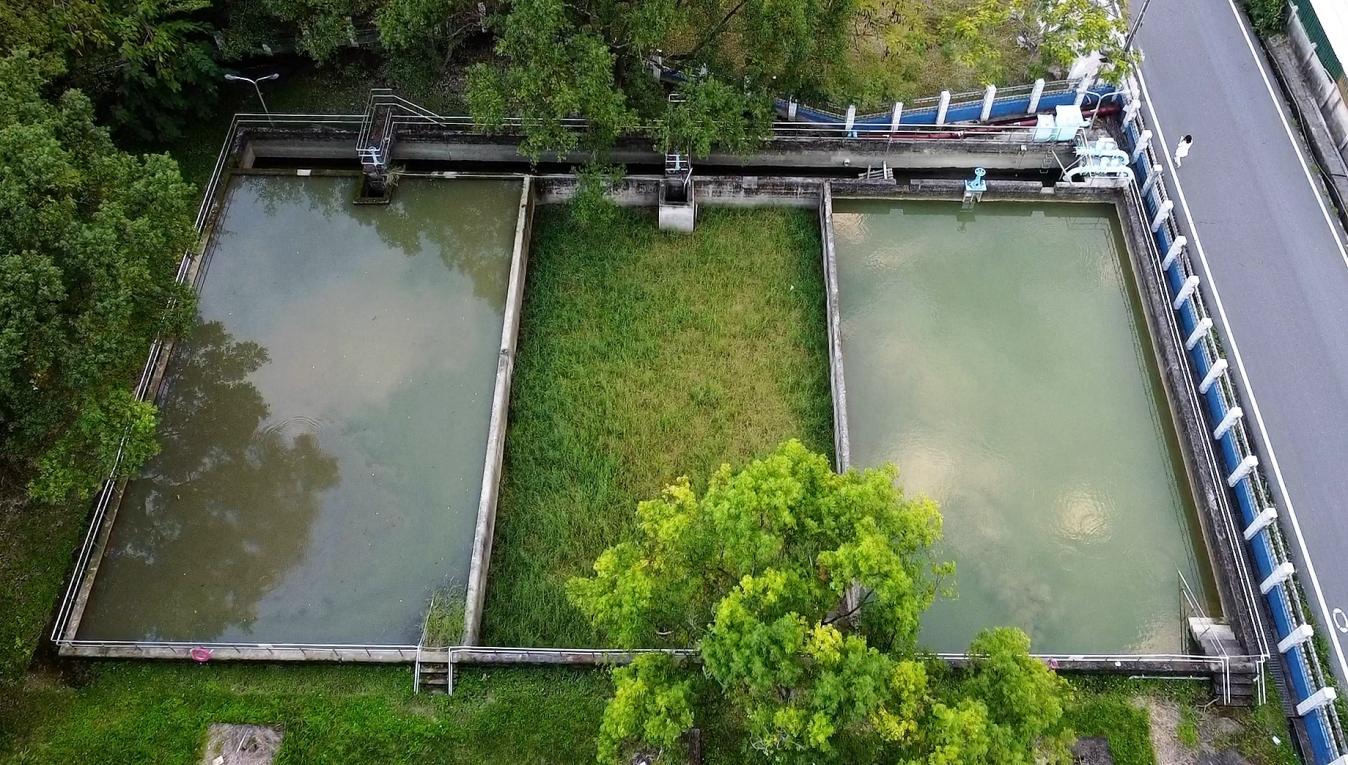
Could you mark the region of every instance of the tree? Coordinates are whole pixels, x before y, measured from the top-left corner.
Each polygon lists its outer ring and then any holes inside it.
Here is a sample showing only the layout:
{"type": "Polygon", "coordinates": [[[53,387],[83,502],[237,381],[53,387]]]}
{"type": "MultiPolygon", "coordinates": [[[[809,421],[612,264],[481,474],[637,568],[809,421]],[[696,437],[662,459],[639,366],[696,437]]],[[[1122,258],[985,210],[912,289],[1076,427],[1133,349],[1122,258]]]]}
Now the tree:
{"type": "Polygon", "coordinates": [[[698,78],[683,85],[678,89],[682,99],[669,102],[666,112],[657,129],[657,148],[665,152],[686,152],[695,157],[705,157],[715,146],[733,153],[747,153],[754,144],[770,135],[773,117],[771,101],[764,94],[739,90],[715,78],[698,78]]]}
{"type": "Polygon", "coordinates": [[[998,74],[1007,51],[1016,45],[1029,53],[1031,73],[1038,75],[1064,72],[1077,58],[1098,51],[1108,63],[1102,74],[1110,76],[1126,73],[1134,62],[1134,57],[1121,50],[1126,30],[1124,20],[1114,15],[1111,7],[1097,0],[980,0],[969,13],[956,20],[951,27],[954,35],[964,45],[962,57],[990,76],[998,74]]]}
{"type": "Polygon", "coordinates": [[[377,13],[376,19],[382,45],[391,55],[401,57],[417,57],[437,62],[442,67],[446,65],[465,35],[486,21],[479,15],[477,3],[470,0],[387,0],[377,13]]]}
{"type": "Polygon", "coordinates": [[[26,48],[66,75],[63,82],[88,94],[115,126],[143,139],[178,137],[184,119],[208,115],[220,80],[212,37],[213,30],[206,18],[212,8],[211,0],[117,0],[97,2],[86,0],[59,3],[19,0],[0,9],[0,40],[7,50],[26,48]]]}
{"type": "Polygon", "coordinates": [[[31,477],[30,492],[45,501],[87,495],[106,474],[125,435],[121,474],[133,472],[154,451],[152,408],[133,401],[128,394],[153,337],[184,327],[192,315],[192,293],[174,280],[180,258],[195,241],[193,194],[168,156],[135,157],[115,149],[106,131],[94,124],[91,101],[77,91],[66,91],[54,103],[43,99],[44,70],[30,53],[19,51],[0,60],[0,444],[10,474],[31,477]]]}
{"type": "Polygon", "coordinates": [[[510,13],[504,18],[496,50],[503,60],[502,68],[487,64],[476,65],[469,72],[468,101],[475,120],[488,129],[502,129],[508,117],[519,116],[525,136],[519,152],[536,163],[544,152],[563,154],[582,148],[594,150],[609,146],[624,128],[634,125],[635,116],[615,81],[614,70],[616,59],[603,38],[592,32],[579,30],[566,16],[566,7],[561,0],[515,0],[510,13]],[[568,125],[566,119],[581,116],[588,122],[583,130],[568,125]]]}
{"type": "MultiPolygon", "coordinates": [[[[940,539],[941,519],[933,502],[906,498],[895,485],[893,468],[835,474],[825,458],[792,441],[736,472],[723,465],[699,498],[684,478],[669,487],[661,498],[639,504],[637,538],[608,548],[595,562],[593,575],[568,582],[569,598],[590,620],[622,647],[695,647],[707,678],[726,699],[747,732],[752,752],[771,762],[870,761],[992,763],[1061,759],[1063,682],[1028,654],[1028,639],[1013,629],[988,632],[971,646],[971,670],[957,679],[934,685],[916,643],[921,616],[950,567],[936,561],[930,549],[940,539]]],[[[677,752],[678,735],[691,724],[689,674],[667,657],[643,658],[617,676],[618,690],[600,735],[600,760],[615,762],[634,751],[677,752]]]]}

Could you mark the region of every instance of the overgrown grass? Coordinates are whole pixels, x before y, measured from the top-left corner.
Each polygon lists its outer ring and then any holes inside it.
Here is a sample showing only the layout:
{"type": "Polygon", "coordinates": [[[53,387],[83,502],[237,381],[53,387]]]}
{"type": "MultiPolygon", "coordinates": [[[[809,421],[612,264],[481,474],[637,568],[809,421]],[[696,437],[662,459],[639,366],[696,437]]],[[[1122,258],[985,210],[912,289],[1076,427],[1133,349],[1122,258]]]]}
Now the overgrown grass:
{"type": "Polygon", "coordinates": [[[788,209],[702,210],[694,234],[659,233],[653,215],[624,210],[608,225],[586,228],[574,225],[566,208],[540,208],[530,258],[484,626],[484,642],[497,645],[597,645],[598,637],[565,599],[565,580],[586,573],[601,550],[628,537],[637,505],[683,474],[701,483],[722,463],[739,464],[794,436],[814,450],[833,453],[818,222],[813,213],[788,209]]]}
{"type": "Polygon", "coordinates": [[[12,736],[8,746],[0,739],[0,760],[26,765],[98,762],[141,763],[191,763],[199,759],[208,725],[217,722],[280,725],[286,736],[277,763],[576,763],[593,761],[598,723],[610,686],[606,672],[559,669],[463,670],[457,677],[454,697],[413,695],[409,668],[292,666],[284,667],[119,663],[93,666],[85,685],[77,690],[33,676],[18,703],[0,717],[0,727],[12,736]]]}
{"type": "Polygon", "coordinates": [[[85,524],[85,506],[64,507],[26,503],[22,486],[6,486],[0,496],[0,708],[6,704],[6,689],[19,682],[45,629],[50,613],[60,593],[64,576],[85,524]]]}
{"type": "Polygon", "coordinates": [[[1149,734],[1150,724],[1147,712],[1135,705],[1126,693],[1102,691],[1078,685],[1076,700],[1066,711],[1067,722],[1080,738],[1101,737],[1107,741],[1115,763],[1119,765],[1155,765],[1156,761],[1149,734]]]}

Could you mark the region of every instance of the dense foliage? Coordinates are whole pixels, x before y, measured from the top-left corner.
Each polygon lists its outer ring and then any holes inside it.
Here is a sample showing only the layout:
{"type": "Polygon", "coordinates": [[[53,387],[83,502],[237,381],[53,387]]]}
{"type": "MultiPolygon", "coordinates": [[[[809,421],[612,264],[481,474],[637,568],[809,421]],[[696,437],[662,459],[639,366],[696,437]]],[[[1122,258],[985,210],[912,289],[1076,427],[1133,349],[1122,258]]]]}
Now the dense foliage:
{"type": "Polygon", "coordinates": [[[92,102],[78,91],[68,91],[50,101],[45,98],[43,68],[32,55],[21,51],[0,60],[0,449],[10,475],[31,476],[30,494],[50,502],[87,494],[106,474],[125,435],[123,471],[133,470],[154,451],[154,407],[134,399],[129,390],[154,335],[181,327],[191,313],[192,295],[174,281],[179,260],[194,241],[192,190],[180,179],[176,164],[166,156],[135,157],[114,148],[107,132],[94,123],[92,102]]]}
{"type": "MultiPolygon", "coordinates": [[[[941,518],[933,502],[906,498],[896,487],[893,469],[834,473],[826,459],[792,440],[737,472],[722,466],[699,497],[684,478],[667,489],[661,498],[640,503],[638,538],[611,547],[596,559],[593,576],[573,579],[567,589],[574,604],[619,645],[626,647],[695,647],[711,689],[727,698],[747,732],[753,755],[774,762],[838,762],[1023,763],[1062,761],[1072,736],[1062,726],[1066,684],[1028,653],[1030,640],[1016,629],[983,632],[971,645],[969,670],[938,682],[931,675],[944,670],[923,660],[916,644],[920,620],[950,566],[935,561],[930,550],[941,534],[941,518]]],[[[668,654],[650,654],[615,674],[616,692],[601,726],[600,759],[619,763],[639,750],[675,756],[692,722],[697,675],[668,654]]]]}

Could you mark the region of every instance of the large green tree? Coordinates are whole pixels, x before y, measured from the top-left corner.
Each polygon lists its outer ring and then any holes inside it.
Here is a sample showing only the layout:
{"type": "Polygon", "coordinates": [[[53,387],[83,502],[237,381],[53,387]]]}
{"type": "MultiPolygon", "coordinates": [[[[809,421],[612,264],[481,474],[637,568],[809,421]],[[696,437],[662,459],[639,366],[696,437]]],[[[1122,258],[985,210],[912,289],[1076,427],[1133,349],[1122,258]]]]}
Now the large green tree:
{"type": "Polygon", "coordinates": [[[214,7],[210,0],[73,0],[55,3],[39,0],[16,0],[0,7],[0,47],[9,52],[23,47],[50,61],[45,65],[63,71],[65,83],[89,95],[116,127],[140,139],[175,138],[188,118],[205,116],[211,110],[220,77],[209,17],[214,7]]]}
{"type": "Polygon", "coordinates": [[[571,580],[567,591],[577,607],[622,647],[694,647],[706,680],[685,666],[689,659],[650,653],[615,674],[616,692],[601,726],[600,760],[619,762],[639,751],[677,757],[701,695],[714,692],[724,697],[749,735],[750,756],[774,762],[827,762],[1028,763],[1061,760],[1066,752],[1062,713],[1065,684],[1030,654],[1028,637],[1010,628],[985,632],[971,645],[969,669],[954,676],[925,660],[916,646],[921,617],[949,568],[931,554],[941,532],[941,518],[933,502],[906,498],[896,486],[893,469],[833,473],[827,459],[792,441],[736,472],[723,466],[699,497],[685,478],[638,508],[637,538],[608,549],[594,563],[594,575],[571,580]]]}
{"type": "Polygon", "coordinates": [[[192,295],[175,281],[177,264],[195,240],[193,190],[182,181],[176,164],[166,156],[132,156],[115,148],[106,130],[95,124],[90,99],[71,89],[48,101],[43,67],[26,51],[0,58],[0,452],[8,475],[29,478],[32,495],[50,501],[88,494],[106,473],[125,437],[121,470],[132,471],[154,451],[154,407],[133,399],[129,392],[153,336],[182,328],[192,315],[192,295]]]}

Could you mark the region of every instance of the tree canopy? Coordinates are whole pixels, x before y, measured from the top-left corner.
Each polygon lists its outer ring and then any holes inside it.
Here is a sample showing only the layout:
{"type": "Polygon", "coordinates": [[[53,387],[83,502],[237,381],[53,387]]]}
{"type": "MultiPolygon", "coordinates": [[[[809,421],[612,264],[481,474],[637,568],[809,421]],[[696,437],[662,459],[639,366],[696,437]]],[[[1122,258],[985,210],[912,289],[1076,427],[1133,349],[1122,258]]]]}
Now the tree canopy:
{"type": "Polygon", "coordinates": [[[1062,760],[1071,735],[1062,728],[1065,683],[1029,654],[1029,639],[1016,629],[994,629],[982,634],[971,644],[969,670],[948,677],[920,653],[917,641],[921,617],[952,567],[936,560],[931,550],[942,534],[940,514],[932,501],[906,498],[896,486],[893,468],[835,473],[825,458],[792,441],[738,471],[722,466],[699,497],[682,478],[657,499],[640,503],[636,539],[610,547],[595,562],[593,575],[572,580],[567,589],[572,602],[620,647],[695,647],[706,682],[675,656],[645,654],[614,675],[616,691],[601,725],[600,760],[618,763],[638,750],[675,755],[694,719],[698,692],[724,695],[748,735],[752,756],[773,762],[1027,763],[1062,760]]]}
{"type": "Polygon", "coordinates": [[[181,179],[175,162],[166,156],[132,156],[115,148],[106,130],[94,124],[92,102],[78,91],[66,91],[50,101],[43,96],[51,70],[23,50],[0,59],[0,449],[9,474],[31,477],[30,494],[50,502],[88,494],[106,474],[126,436],[122,471],[132,471],[154,452],[154,406],[134,399],[129,391],[154,336],[182,328],[192,315],[193,295],[175,281],[178,262],[195,240],[193,191],[181,179]]]}

